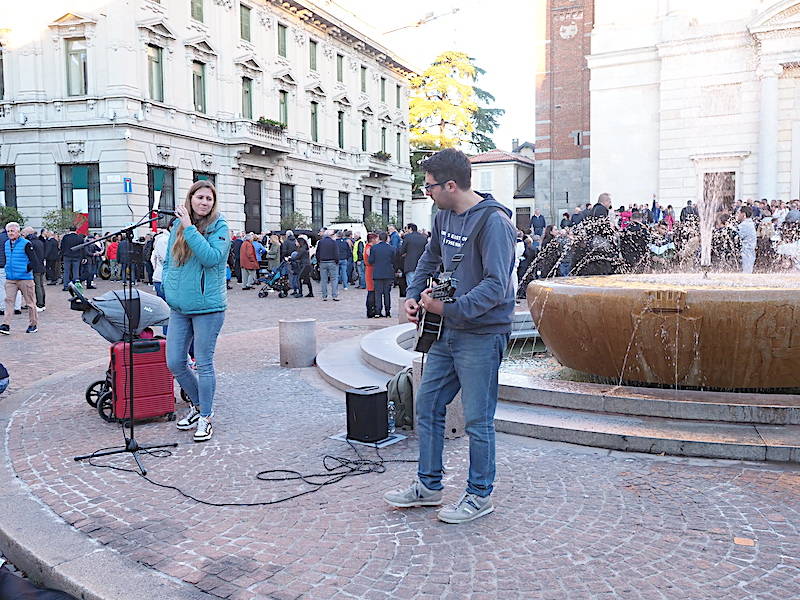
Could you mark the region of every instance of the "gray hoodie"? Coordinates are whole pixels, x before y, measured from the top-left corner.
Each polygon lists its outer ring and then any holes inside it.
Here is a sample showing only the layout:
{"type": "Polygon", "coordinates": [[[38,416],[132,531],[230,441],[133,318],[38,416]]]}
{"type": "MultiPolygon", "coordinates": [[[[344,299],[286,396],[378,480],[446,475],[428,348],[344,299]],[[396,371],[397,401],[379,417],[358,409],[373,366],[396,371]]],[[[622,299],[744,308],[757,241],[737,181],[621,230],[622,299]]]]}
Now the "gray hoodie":
{"type": "Polygon", "coordinates": [[[458,214],[450,210],[441,210],[436,214],[431,238],[420,259],[412,282],[407,291],[407,298],[419,299],[429,277],[437,273],[443,261],[446,270],[452,268],[452,257],[459,252],[471,233],[482,212],[492,207],[494,213],[487,219],[477,241],[455,272],[454,277],[457,281],[456,302],[445,304],[444,321],[446,327],[482,334],[510,332],[515,303],[511,275],[515,260],[516,229],[510,221],[511,211],[497,201],[489,194],[480,194],[483,200],[462,214],[458,214]]]}

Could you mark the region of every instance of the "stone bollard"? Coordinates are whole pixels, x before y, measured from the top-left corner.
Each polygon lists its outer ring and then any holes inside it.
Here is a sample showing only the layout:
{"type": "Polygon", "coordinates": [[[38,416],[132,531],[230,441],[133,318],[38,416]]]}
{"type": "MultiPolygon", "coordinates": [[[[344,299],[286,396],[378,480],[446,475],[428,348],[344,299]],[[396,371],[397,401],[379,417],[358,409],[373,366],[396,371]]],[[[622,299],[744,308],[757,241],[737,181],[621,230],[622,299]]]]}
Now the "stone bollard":
{"type": "MultiPolygon", "coordinates": [[[[465,434],[465,427],[460,390],[453,400],[447,407],[445,423],[445,438],[449,439],[453,439],[461,437],[465,434]]],[[[422,357],[414,359],[412,365],[413,373],[414,401],[414,406],[415,428],[416,426],[417,413],[416,406],[416,392],[419,388],[422,372],[422,357]]]]}
{"type": "Polygon", "coordinates": [[[314,365],[316,356],[316,319],[279,320],[279,356],[281,366],[290,368],[309,367],[314,365]]]}

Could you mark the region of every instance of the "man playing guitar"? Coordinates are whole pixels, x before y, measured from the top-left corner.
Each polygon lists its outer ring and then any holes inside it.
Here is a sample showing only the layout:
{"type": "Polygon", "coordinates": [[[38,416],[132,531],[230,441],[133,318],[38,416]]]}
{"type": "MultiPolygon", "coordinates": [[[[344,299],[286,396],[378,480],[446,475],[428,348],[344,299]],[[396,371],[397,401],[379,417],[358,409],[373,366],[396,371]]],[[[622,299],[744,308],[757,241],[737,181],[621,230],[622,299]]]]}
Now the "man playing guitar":
{"type": "Polygon", "coordinates": [[[410,322],[418,323],[418,309],[442,317],[442,330],[429,349],[421,383],[416,395],[416,413],[418,418],[419,456],[417,477],[408,489],[387,492],[383,498],[394,507],[436,506],[443,503],[442,457],[446,408],[460,388],[470,451],[470,463],[466,491],[456,503],[441,509],[437,518],[448,523],[463,523],[490,513],[494,508],[491,498],[495,473],[495,442],[494,415],[497,399],[499,366],[509,338],[515,302],[511,275],[515,260],[516,229],[510,221],[511,211],[488,195],[471,190],[471,165],[466,155],[454,149],[444,149],[421,163],[425,173],[425,190],[438,207],[431,238],[418,264],[404,304],[410,322]],[[438,272],[441,266],[455,280],[452,295],[442,296],[426,283],[438,272]]]}

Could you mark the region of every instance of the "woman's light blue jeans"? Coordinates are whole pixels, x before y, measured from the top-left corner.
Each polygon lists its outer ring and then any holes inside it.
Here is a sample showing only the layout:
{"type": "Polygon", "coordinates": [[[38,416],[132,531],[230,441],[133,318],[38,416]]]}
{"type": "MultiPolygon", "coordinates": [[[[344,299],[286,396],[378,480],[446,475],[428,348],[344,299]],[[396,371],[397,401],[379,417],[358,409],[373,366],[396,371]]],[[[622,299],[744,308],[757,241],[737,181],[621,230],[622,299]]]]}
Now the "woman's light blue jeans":
{"type": "Polygon", "coordinates": [[[495,477],[495,436],[494,419],[498,389],[498,370],[509,339],[509,333],[477,334],[446,328],[430,350],[423,368],[423,378],[417,395],[416,408],[418,423],[419,452],[418,479],[429,489],[442,490],[442,461],[446,408],[460,389],[465,422],[465,429],[469,437],[469,472],[466,490],[483,498],[491,494],[495,477]]]}
{"type": "Polygon", "coordinates": [[[173,309],[170,313],[166,352],[168,367],[193,404],[199,408],[201,416],[208,417],[213,413],[213,405],[216,383],[216,378],[213,360],[217,338],[223,324],[225,315],[224,311],[203,314],[185,315],[173,309]],[[187,356],[193,339],[197,372],[192,371],[187,364],[187,356]]]}

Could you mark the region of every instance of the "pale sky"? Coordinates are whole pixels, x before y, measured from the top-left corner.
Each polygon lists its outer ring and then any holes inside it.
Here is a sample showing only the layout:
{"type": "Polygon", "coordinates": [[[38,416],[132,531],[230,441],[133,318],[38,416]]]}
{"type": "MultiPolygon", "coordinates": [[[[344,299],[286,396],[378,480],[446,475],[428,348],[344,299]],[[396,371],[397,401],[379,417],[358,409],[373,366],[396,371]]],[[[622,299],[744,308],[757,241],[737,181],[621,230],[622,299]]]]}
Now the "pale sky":
{"type": "Polygon", "coordinates": [[[405,0],[391,3],[372,0],[313,0],[318,6],[342,18],[386,47],[419,71],[427,67],[437,55],[446,50],[461,51],[476,59],[476,63],[486,71],[477,84],[496,97],[494,107],[506,109],[493,138],[499,149],[510,150],[512,138],[534,142],[535,68],[534,12],[536,3],[532,0],[502,0],[494,4],[483,0],[405,0]],[[417,22],[432,12],[442,16],[423,25],[389,33],[385,32],[417,22]],[[449,14],[455,8],[459,9],[457,13],[449,14]]]}

